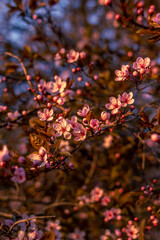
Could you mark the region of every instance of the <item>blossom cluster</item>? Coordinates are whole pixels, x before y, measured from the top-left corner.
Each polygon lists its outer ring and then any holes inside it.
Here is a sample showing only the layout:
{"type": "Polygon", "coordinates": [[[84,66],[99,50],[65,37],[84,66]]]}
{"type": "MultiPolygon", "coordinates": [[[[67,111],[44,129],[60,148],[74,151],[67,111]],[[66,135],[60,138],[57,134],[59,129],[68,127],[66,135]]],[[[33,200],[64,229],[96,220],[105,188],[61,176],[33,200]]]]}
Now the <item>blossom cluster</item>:
{"type": "Polygon", "coordinates": [[[115,73],[116,76],[115,81],[122,81],[129,80],[138,84],[139,83],[143,80],[146,75],[147,74],[148,74],[151,67],[151,61],[149,57],[147,57],[143,59],[142,57],[139,57],[135,60],[137,61],[133,63],[133,67],[134,71],[132,73],[131,70],[131,66],[127,64],[128,65],[122,65],[121,70],[116,70],[115,73]]]}
{"type": "Polygon", "coordinates": [[[81,61],[83,59],[86,57],[86,53],[84,51],[80,52],[77,52],[73,49],[72,49],[67,53],[65,49],[63,48],[58,52],[57,52],[55,56],[55,60],[59,60],[63,58],[66,58],[68,63],[70,63],[70,64],[75,62],[79,60],[80,57],[81,61]]]}

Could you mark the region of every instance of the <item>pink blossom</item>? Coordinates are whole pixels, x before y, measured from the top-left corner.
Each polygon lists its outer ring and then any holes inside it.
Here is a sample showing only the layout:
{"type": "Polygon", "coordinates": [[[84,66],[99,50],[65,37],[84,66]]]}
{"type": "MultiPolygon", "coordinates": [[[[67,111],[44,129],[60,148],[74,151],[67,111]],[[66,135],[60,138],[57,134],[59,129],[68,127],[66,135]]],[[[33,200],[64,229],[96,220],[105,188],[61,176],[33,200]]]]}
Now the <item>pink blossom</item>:
{"type": "Polygon", "coordinates": [[[137,239],[137,238],[139,234],[139,229],[137,228],[133,225],[128,224],[126,230],[125,228],[125,232],[130,239],[137,239]]]}
{"type": "Polygon", "coordinates": [[[81,53],[80,51],[80,58],[82,59],[86,58],[86,52],[82,51],[81,53]]]}
{"type": "Polygon", "coordinates": [[[109,197],[105,196],[104,196],[101,201],[102,206],[107,206],[110,201],[111,201],[109,197]]]}
{"type": "Polygon", "coordinates": [[[85,204],[89,204],[90,202],[90,200],[88,196],[84,195],[78,197],[80,207],[81,206],[83,206],[85,204]]]}
{"type": "Polygon", "coordinates": [[[67,121],[68,125],[69,124],[72,129],[74,129],[77,125],[77,117],[76,116],[72,116],[70,121],[68,118],[67,121]]]}
{"type": "Polygon", "coordinates": [[[71,148],[68,141],[61,140],[59,146],[60,151],[62,152],[66,151],[70,151],[71,149],[71,148]]]}
{"type": "Polygon", "coordinates": [[[99,188],[100,187],[95,187],[91,192],[91,201],[96,202],[100,200],[103,195],[104,192],[103,189],[99,188]]]}
{"type": "Polygon", "coordinates": [[[108,113],[105,111],[104,110],[101,114],[101,117],[102,121],[105,121],[105,124],[109,124],[110,122],[109,123],[110,117],[110,113],[108,113]]]}
{"type": "Polygon", "coordinates": [[[83,141],[86,137],[87,132],[86,128],[83,128],[85,127],[81,124],[77,123],[77,125],[74,129],[74,133],[73,131],[74,136],[76,136],[74,139],[74,141],[83,141]]]}
{"type": "Polygon", "coordinates": [[[39,92],[44,92],[45,93],[48,89],[48,83],[46,83],[46,81],[42,79],[41,78],[39,85],[38,83],[38,88],[39,92]]]}
{"type": "Polygon", "coordinates": [[[80,116],[81,116],[85,117],[88,113],[90,109],[89,105],[87,104],[85,104],[83,108],[81,109],[83,110],[78,110],[77,114],[80,116]]]}
{"type": "Polygon", "coordinates": [[[109,135],[105,137],[104,140],[103,147],[105,147],[107,149],[111,146],[113,138],[113,136],[111,135],[109,135]]]}
{"type": "Polygon", "coordinates": [[[7,161],[11,160],[10,159],[9,153],[8,149],[6,145],[4,145],[2,149],[1,151],[0,149],[0,162],[7,161]]]}
{"type": "Polygon", "coordinates": [[[122,102],[121,106],[124,107],[125,107],[129,104],[130,105],[134,103],[133,94],[131,91],[128,95],[125,91],[122,95],[123,96],[119,95],[118,94],[118,99],[122,102]]]}
{"type": "Polygon", "coordinates": [[[56,60],[60,60],[61,59],[61,55],[58,53],[57,52],[54,58],[56,60]]]}
{"type": "Polygon", "coordinates": [[[96,119],[91,119],[90,122],[90,126],[93,130],[97,130],[99,127],[99,121],[96,119]]]}
{"type": "Polygon", "coordinates": [[[109,229],[106,229],[105,232],[105,234],[100,237],[100,240],[108,240],[108,238],[109,236],[113,238],[114,240],[114,233],[113,235],[109,229]]]}
{"type": "Polygon", "coordinates": [[[155,23],[160,24],[160,13],[157,13],[155,17],[152,18],[152,19],[155,23]]]}
{"type": "Polygon", "coordinates": [[[67,236],[71,239],[74,240],[84,240],[84,238],[86,234],[84,231],[80,231],[77,227],[74,232],[75,233],[71,233],[67,236]]]}
{"type": "Polygon", "coordinates": [[[17,111],[13,112],[15,113],[9,112],[7,114],[8,118],[12,121],[16,120],[20,115],[21,114],[17,111]]]}
{"type": "Polygon", "coordinates": [[[147,57],[144,59],[140,57],[139,57],[135,60],[137,61],[133,63],[133,68],[142,74],[146,73],[146,71],[150,68],[151,64],[151,61],[149,57],[147,57]]]}
{"type": "Polygon", "coordinates": [[[3,110],[4,111],[5,106],[0,105],[0,114],[3,110]]]}
{"type": "Polygon", "coordinates": [[[65,103],[65,99],[61,97],[57,99],[56,103],[61,106],[65,103]]]}
{"type": "Polygon", "coordinates": [[[104,221],[107,222],[112,219],[115,219],[120,220],[121,219],[121,215],[120,217],[121,210],[118,208],[119,209],[111,208],[110,210],[106,210],[104,213],[105,218],[104,221]]]}
{"type": "Polygon", "coordinates": [[[17,236],[16,240],[27,240],[27,238],[25,236],[25,231],[21,230],[19,231],[18,232],[18,238],[17,236]]]}
{"type": "Polygon", "coordinates": [[[116,76],[115,81],[123,81],[128,79],[130,72],[129,74],[130,66],[128,65],[122,65],[121,70],[117,70],[116,69],[115,74],[117,77],[116,76]]]}
{"type": "Polygon", "coordinates": [[[31,240],[39,240],[42,236],[43,232],[40,230],[35,229],[34,231],[28,233],[27,236],[28,234],[28,239],[31,240]]]}
{"type": "Polygon", "coordinates": [[[65,119],[62,119],[58,122],[60,123],[53,124],[53,129],[57,131],[58,132],[54,135],[57,137],[61,137],[60,136],[64,135],[65,140],[66,139],[70,139],[71,137],[71,133],[69,132],[71,128],[70,127],[70,126],[65,119]]]}
{"type": "Polygon", "coordinates": [[[47,152],[45,148],[43,147],[42,146],[39,150],[39,154],[34,154],[36,153],[30,154],[28,158],[32,161],[34,165],[38,167],[42,167],[46,165],[48,156],[47,157],[47,152]]]}
{"type": "Polygon", "coordinates": [[[18,168],[16,168],[14,172],[14,176],[11,178],[11,180],[20,184],[26,181],[26,174],[24,168],[20,167],[18,168]]]}
{"type": "Polygon", "coordinates": [[[48,92],[51,94],[60,92],[58,93],[62,93],[66,87],[67,84],[66,81],[62,81],[62,79],[60,77],[56,76],[54,78],[55,82],[48,82],[47,86],[48,90],[48,92]]]}
{"type": "Polygon", "coordinates": [[[73,50],[69,50],[71,51],[67,54],[68,62],[68,63],[72,63],[78,60],[79,56],[79,52],[76,52],[76,51],[72,49],[73,50]]]}
{"type": "Polygon", "coordinates": [[[113,210],[106,210],[104,213],[105,218],[104,219],[105,222],[107,222],[115,217],[114,216],[113,210]]]}
{"type": "Polygon", "coordinates": [[[52,231],[56,230],[60,230],[61,229],[60,222],[59,220],[55,220],[54,222],[52,221],[48,221],[47,224],[46,229],[47,231],[51,231],[54,230],[52,231]]]}
{"type": "Polygon", "coordinates": [[[111,103],[106,104],[105,107],[110,110],[112,110],[111,113],[111,114],[115,114],[119,112],[118,111],[121,107],[121,101],[120,100],[115,98],[116,97],[111,97],[109,98],[110,102],[111,103]]]}
{"type": "Polygon", "coordinates": [[[38,111],[38,113],[37,113],[39,118],[40,118],[41,121],[52,121],[53,120],[53,116],[54,112],[53,109],[50,110],[46,108],[42,111],[44,112],[38,111]]]}

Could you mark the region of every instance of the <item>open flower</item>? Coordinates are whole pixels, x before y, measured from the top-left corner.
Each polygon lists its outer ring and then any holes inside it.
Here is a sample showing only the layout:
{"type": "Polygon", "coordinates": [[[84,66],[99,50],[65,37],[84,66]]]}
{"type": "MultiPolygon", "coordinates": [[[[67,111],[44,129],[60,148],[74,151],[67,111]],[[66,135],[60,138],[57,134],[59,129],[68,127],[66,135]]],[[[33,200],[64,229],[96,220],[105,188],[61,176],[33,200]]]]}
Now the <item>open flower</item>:
{"type": "Polygon", "coordinates": [[[62,81],[62,79],[56,75],[54,78],[55,82],[52,81],[48,82],[47,86],[48,90],[47,91],[51,94],[56,93],[60,92],[58,93],[62,93],[66,87],[67,84],[66,81],[62,81]]]}
{"type": "Polygon", "coordinates": [[[77,114],[80,116],[81,116],[85,117],[88,113],[90,109],[89,105],[87,104],[85,104],[83,108],[81,109],[83,110],[78,110],[77,114]]]}
{"type": "Polygon", "coordinates": [[[10,112],[7,113],[8,118],[12,121],[16,120],[20,115],[20,113],[16,110],[14,113],[10,112]]]}
{"type": "Polygon", "coordinates": [[[69,119],[66,120],[68,124],[69,124],[72,129],[74,129],[77,125],[77,117],[76,116],[72,116],[70,121],[69,119]]]}
{"type": "Polygon", "coordinates": [[[151,64],[151,61],[149,57],[147,57],[144,59],[140,57],[139,57],[135,60],[137,61],[133,63],[133,68],[142,74],[146,73],[146,71],[150,68],[151,64]]]}
{"type": "Polygon", "coordinates": [[[39,111],[38,110],[38,114],[37,112],[39,118],[40,118],[41,121],[52,121],[53,120],[53,116],[54,112],[53,109],[49,110],[50,109],[45,108],[43,112],[39,111]]]}
{"type": "Polygon", "coordinates": [[[14,182],[20,183],[20,184],[26,181],[26,174],[24,168],[20,167],[18,168],[16,168],[14,172],[14,176],[10,179],[14,182]]]}
{"type": "Polygon", "coordinates": [[[111,113],[111,114],[115,114],[119,112],[118,111],[121,107],[121,101],[120,100],[115,98],[116,97],[110,97],[110,99],[109,97],[110,103],[106,104],[105,107],[110,110],[112,110],[111,113]]]}
{"type": "Polygon", "coordinates": [[[115,74],[117,77],[116,76],[115,81],[123,81],[128,79],[126,78],[128,78],[130,73],[129,72],[130,66],[128,65],[122,65],[121,70],[117,70],[116,69],[115,74]]]}
{"type": "Polygon", "coordinates": [[[84,231],[80,231],[77,227],[74,232],[75,233],[71,233],[68,235],[69,239],[76,240],[84,240],[84,238],[86,234],[84,231]]]}
{"type": "Polygon", "coordinates": [[[39,154],[34,153],[29,155],[29,159],[33,162],[34,165],[38,167],[42,167],[46,165],[48,156],[47,157],[47,152],[45,148],[43,147],[42,146],[39,150],[39,154]]]}
{"type": "Polygon", "coordinates": [[[71,128],[70,126],[65,119],[62,119],[58,122],[60,123],[53,124],[53,129],[57,131],[58,132],[54,135],[57,137],[61,137],[60,136],[64,135],[65,140],[66,139],[70,139],[71,137],[71,133],[69,132],[71,128]]]}
{"type": "Polygon", "coordinates": [[[125,91],[122,95],[123,96],[119,95],[118,94],[118,99],[122,102],[121,105],[122,107],[126,107],[129,103],[129,105],[134,103],[133,94],[131,91],[128,95],[125,91]]]}
{"type": "Polygon", "coordinates": [[[105,121],[105,124],[109,124],[110,123],[109,119],[110,121],[110,113],[108,113],[105,111],[104,110],[101,114],[101,117],[102,121],[105,121]]]}
{"type": "Polygon", "coordinates": [[[99,127],[99,121],[96,119],[91,119],[90,122],[90,126],[93,130],[97,130],[99,127]]]}
{"type": "Polygon", "coordinates": [[[86,128],[83,128],[85,127],[81,124],[77,123],[77,125],[74,129],[74,133],[73,131],[74,136],[76,136],[74,139],[74,141],[83,141],[86,137],[87,132],[86,128]]]}
{"type": "Polygon", "coordinates": [[[102,197],[104,192],[103,189],[100,188],[96,186],[91,192],[91,201],[94,202],[98,202],[101,198],[102,197]]]}
{"type": "Polygon", "coordinates": [[[73,50],[69,50],[71,51],[67,54],[68,62],[68,63],[72,63],[78,60],[79,56],[79,52],[76,52],[76,51],[72,49],[73,50]]]}
{"type": "Polygon", "coordinates": [[[156,24],[160,24],[160,13],[157,13],[155,17],[152,18],[153,22],[158,23],[156,24]]]}
{"type": "Polygon", "coordinates": [[[137,228],[133,225],[132,224],[128,224],[126,230],[125,228],[125,232],[130,239],[137,239],[137,238],[139,234],[139,229],[137,228]]]}

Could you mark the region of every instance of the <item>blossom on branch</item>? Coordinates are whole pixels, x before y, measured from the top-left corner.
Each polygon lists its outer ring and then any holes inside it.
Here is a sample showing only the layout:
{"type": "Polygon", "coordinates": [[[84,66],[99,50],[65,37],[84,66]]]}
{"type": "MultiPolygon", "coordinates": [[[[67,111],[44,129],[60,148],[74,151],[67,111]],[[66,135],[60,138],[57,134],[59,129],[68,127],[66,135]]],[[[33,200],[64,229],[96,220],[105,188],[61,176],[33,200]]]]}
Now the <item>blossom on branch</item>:
{"type": "Polygon", "coordinates": [[[74,232],[75,233],[71,233],[68,235],[69,239],[76,240],[84,240],[84,238],[86,234],[84,231],[80,231],[77,227],[74,232]]]}
{"type": "Polygon", "coordinates": [[[34,166],[38,167],[42,167],[46,165],[48,156],[47,157],[47,152],[45,148],[43,147],[42,146],[39,150],[39,154],[35,154],[35,153],[29,155],[29,159],[33,162],[34,166]]]}
{"type": "Polygon", "coordinates": [[[125,91],[122,95],[123,96],[119,95],[118,94],[118,98],[121,102],[121,106],[124,107],[126,107],[129,103],[129,105],[134,103],[133,94],[131,91],[128,95],[125,91]]]}
{"type": "Polygon", "coordinates": [[[58,122],[60,123],[53,124],[53,128],[56,132],[57,131],[55,135],[55,137],[59,137],[63,135],[64,135],[65,140],[66,139],[70,139],[71,137],[71,133],[69,132],[71,128],[70,126],[65,119],[62,119],[58,122]]]}
{"type": "Polygon", "coordinates": [[[85,104],[83,108],[81,109],[83,110],[78,110],[77,114],[80,116],[81,116],[85,117],[88,113],[90,109],[89,105],[87,104],[85,104]]]}
{"type": "Polygon", "coordinates": [[[115,98],[116,97],[111,97],[109,98],[110,102],[111,103],[106,104],[105,107],[110,110],[112,110],[111,113],[112,114],[117,114],[119,110],[121,107],[121,101],[120,100],[115,98]]]}
{"type": "Polygon", "coordinates": [[[40,118],[41,121],[52,121],[53,120],[53,116],[54,112],[53,109],[50,110],[46,108],[42,111],[44,112],[38,111],[38,113],[37,113],[39,118],[40,118]]]}
{"type": "Polygon", "coordinates": [[[79,56],[79,52],[76,52],[76,51],[72,49],[73,50],[69,50],[71,51],[67,54],[68,62],[68,63],[72,63],[78,60],[79,56]]]}
{"type": "Polygon", "coordinates": [[[121,70],[117,70],[116,69],[115,74],[117,77],[116,76],[115,81],[122,81],[127,80],[130,74],[129,72],[130,68],[130,66],[128,65],[122,65],[121,70]]]}
{"type": "Polygon", "coordinates": [[[14,176],[10,179],[14,182],[16,182],[20,184],[26,181],[26,174],[24,168],[20,167],[18,168],[16,168],[14,172],[14,176]]]}
{"type": "Polygon", "coordinates": [[[73,131],[74,136],[76,136],[74,139],[74,141],[83,141],[86,137],[87,132],[86,127],[85,129],[83,125],[78,123],[76,127],[74,129],[74,133],[73,131]]]}
{"type": "Polygon", "coordinates": [[[160,24],[160,13],[157,13],[155,17],[152,18],[152,19],[155,23],[160,24]]]}
{"type": "Polygon", "coordinates": [[[149,57],[147,57],[144,59],[140,57],[139,57],[135,60],[137,61],[133,63],[133,68],[139,72],[141,73],[139,74],[143,74],[147,72],[146,71],[150,68],[151,64],[151,61],[149,57]]]}

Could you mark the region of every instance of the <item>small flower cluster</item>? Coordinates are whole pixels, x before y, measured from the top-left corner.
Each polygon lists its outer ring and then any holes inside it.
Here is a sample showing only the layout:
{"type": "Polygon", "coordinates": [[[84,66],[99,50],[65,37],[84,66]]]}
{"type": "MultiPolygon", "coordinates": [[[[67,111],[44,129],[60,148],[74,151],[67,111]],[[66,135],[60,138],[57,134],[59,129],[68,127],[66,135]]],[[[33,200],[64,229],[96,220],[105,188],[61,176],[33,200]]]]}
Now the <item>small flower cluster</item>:
{"type": "Polygon", "coordinates": [[[47,159],[48,157],[46,149],[43,147],[42,146],[39,150],[39,154],[35,154],[37,153],[30,154],[28,158],[33,162],[33,166],[37,168],[43,167],[44,166],[48,163],[47,159]]]}
{"type": "Polygon", "coordinates": [[[121,211],[118,207],[118,209],[112,208],[110,210],[106,210],[104,213],[104,218],[105,216],[104,221],[107,222],[113,219],[120,220],[121,220],[121,214],[120,216],[121,212],[121,211]]]}
{"type": "Polygon", "coordinates": [[[64,59],[66,58],[68,63],[73,63],[77,61],[78,61],[79,57],[81,60],[84,59],[86,57],[86,53],[84,52],[76,52],[76,51],[72,49],[67,53],[66,52],[66,51],[63,47],[57,54],[56,52],[55,59],[55,60],[59,60],[64,59]]]}
{"type": "MultiPolygon", "coordinates": [[[[43,102],[48,102],[48,98],[44,96],[48,96],[46,95],[49,94],[52,96],[52,100],[53,102],[59,104],[57,105],[62,105],[64,104],[66,100],[66,96],[68,96],[71,100],[74,93],[75,92],[69,89],[66,89],[67,85],[67,82],[63,80],[58,76],[56,76],[58,75],[54,76],[54,81],[51,81],[47,82],[43,80],[40,80],[40,82],[38,85],[38,89],[39,93],[35,98],[36,101],[43,102]]],[[[52,106],[51,102],[50,105],[52,106]]]]}
{"type": "Polygon", "coordinates": [[[131,69],[130,65],[122,65],[121,70],[116,70],[115,73],[116,76],[115,81],[122,81],[129,80],[135,82],[137,84],[142,83],[140,82],[144,79],[145,75],[149,73],[149,70],[151,66],[151,61],[149,57],[147,57],[143,59],[142,57],[139,57],[135,60],[137,61],[133,63],[133,67],[134,71],[132,72],[131,73],[131,69]]]}
{"type": "Polygon", "coordinates": [[[128,238],[128,240],[137,239],[139,235],[139,228],[134,226],[133,223],[133,221],[129,221],[127,227],[122,229],[122,232],[126,234],[128,238]]]}
{"type": "Polygon", "coordinates": [[[110,103],[106,104],[105,107],[110,110],[112,110],[111,113],[111,114],[115,115],[113,114],[117,114],[119,113],[119,109],[122,107],[124,107],[124,108],[128,106],[126,105],[130,105],[134,103],[133,94],[131,91],[128,95],[125,91],[122,95],[123,96],[119,95],[118,96],[117,100],[115,97],[110,97],[110,103]]]}
{"type": "Polygon", "coordinates": [[[61,228],[60,221],[58,220],[53,221],[55,222],[51,221],[48,221],[47,224],[46,228],[45,228],[48,232],[53,231],[55,235],[55,239],[57,240],[61,240],[62,238],[62,233],[60,231],[62,227],[61,228]]]}
{"type": "Polygon", "coordinates": [[[90,196],[83,195],[78,197],[79,205],[80,206],[81,206],[92,203],[101,202],[102,207],[103,206],[107,206],[108,204],[111,200],[109,196],[105,193],[104,194],[104,190],[101,188],[97,186],[90,192],[90,196]]]}
{"type": "Polygon", "coordinates": [[[106,229],[105,232],[105,234],[100,237],[100,240],[109,240],[111,236],[111,239],[116,240],[122,240],[122,238],[120,237],[122,234],[120,230],[119,229],[115,229],[114,233],[110,233],[112,232],[108,229],[106,229]]]}

